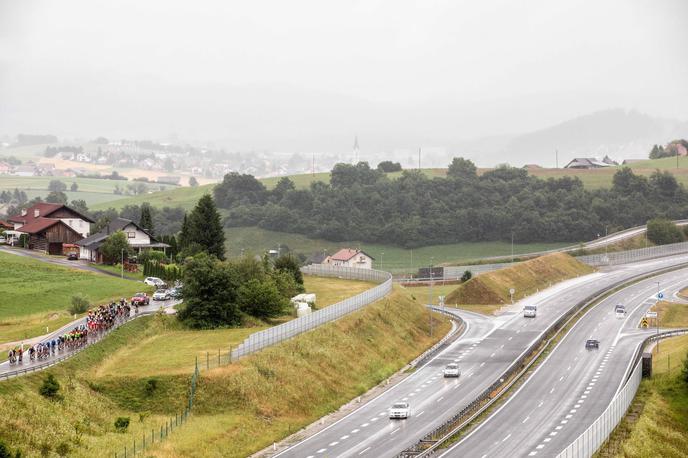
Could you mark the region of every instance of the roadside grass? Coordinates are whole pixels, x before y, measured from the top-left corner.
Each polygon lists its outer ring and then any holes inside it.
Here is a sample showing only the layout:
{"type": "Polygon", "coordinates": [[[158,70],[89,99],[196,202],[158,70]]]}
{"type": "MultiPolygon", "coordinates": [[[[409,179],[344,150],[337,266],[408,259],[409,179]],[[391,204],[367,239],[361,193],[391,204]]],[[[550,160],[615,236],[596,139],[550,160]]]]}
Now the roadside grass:
{"type": "Polygon", "coordinates": [[[659,322],[660,327],[675,328],[684,327],[688,327],[688,304],[678,303],[665,301],[661,301],[651,308],[651,309],[658,312],[659,322]]]}
{"type": "MultiPolygon", "coordinates": [[[[92,265],[99,270],[120,276],[122,275],[121,264],[108,265],[104,264],[92,265]]],[[[142,271],[133,272],[129,272],[125,270],[123,273],[124,278],[127,278],[132,280],[143,281],[145,277],[144,276],[142,271]]]]}
{"type": "Polygon", "coordinates": [[[0,295],[2,302],[0,309],[0,342],[14,341],[18,338],[28,338],[43,334],[46,325],[55,328],[70,304],[72,295],[79,293],[85,294],[93,304],[100,304],[150,288],[142,284],[109,276],[54,265],[28,258],[6,253],[0,253],[0,263],[2,270],[0,277],[0,295]],[[33,334],[28,331],[42,328],[43,332],[33,334]],[[45,322],[36,321],[40,315],[46,318],[45,322]]]}
{"type": "Polygon", "coordinates": [[[660,353],[653,355],[653,378],[642,380],[634,400],[624,418],[601,449],[594,456],[599,458],[616,457],[683,457],[688,449],[688,385],[680,376],[680,367],[683,361],[688,355],[688,336],[681,336],[662,341],[659,346],[660,353]],[[667,371],[667,360],[671,358],[671,370],[667,371]]]}
{"type": "Polygon", "coordinates": [[[556,253],[543,256],[520,263],[513,266],[495,271],[483,273],[460,285],[446,297],[445,302],[449,304],[456,304],[463,309],[463,304],[495,306],[505,305],[511,303],[510,292],[511,287],[515,289],[514,300],[523,298],[549,286],[554,283],[590,273],[595,270],[590,267],[581,263],[574,258],[564,253],[556,253]]]}
{"type": "Polygon", "coordinates": [[[370,282],[311,276],[312,275],[304,275],[304,286],[307,293],[312,293],[316,294],[316,308],[320,309],[328,306],[363,292],[374,287],[377,284],[370,282]]]}
{"type": "MultiPolygon", "coordinates": [[[[494,256],[505,256],[511,254],[511,244],[506,242],[470,242],[442,245],[435,245],[414,249],[406,249],[390,245],[376,244],[355,241],[335,242],[319,239],[312,239],[303,235],[271,231],[255,227],[225,228],[227,256],[236,257],[244,253],[260,254],[270,249],[276,249],[278,245],[288,246],[290,250],[308,255],[325,251],[331,255],[342,248],[349,247],[360,248],[374,258],[374,268],[395,273],[406,273],[417,272],[419,267],[447,264],[458,265],[472,260],[494,256]]],[[[514,254],[522,254],[558,248],[571,245],[567,243],[533,243],[531,244],[514,244],[514,254]]]]}
{"type": "Polygon", "coordinates": [[[147,452],[148,456],[165,457],[181,456],[198,457],[242,457],[258,451],[309,424],[383,381],[448,332],[451,324],[441,316],[435,324],[435,338],[429,337],[428,312],[402,288],[396,287],[391,295],[341,319],[242,359],[231,365],[202,373],[193,413],[188,425],[180,429],[165,442],[147,452]]]}
{"type": "MultiPolygon", "coordinates": [[[[69,314],[66,310],[36,314],[4,319],[0,320],[0,350],[4,350],[14,346],[14,342],[25,340],[34,337],[46,334],[47,332],[54,331],[74,320],[74,316],[69,314]]],[[[6,355],[2,355],[0,361],[4,361],[6,355]]]]}
{"type": "Polygon", "coordinates": [[[644,233],[607,245],[606,247],[600,247],[593,249],[581,249],[576,251],[575,254],[577,256],[581,255],[609,253],[643,248],[652,247],[656,245],[647,239],[644,233]]]}
{"type": "Polygon", "coordinates": [[[173,378],[161,378],[155,393],[146,398],[144,387],[146,379],[126,384],[126,389],[131,396],[149,399],[148,404],[162,410],[157,414],[145,409],[138,412],[120,405],[104,393],[105,389],[100,380],[93,380],[88,375],[88,368],[98,364],[106,356],[137,341],[150,327],[153,317],[138,319],[113,332],[109,337],[67,361],[42,372],[0,382],[0,436],[13,448],[19,448],[25,456],[56,456],[55,449],[61,443],[67,444],[70,449],[69,456],[84,457],[102,455],[104,451],[120,451],[125,444],[130,445],[132,434],[139,438],[146,433],[150,438],[151,430],[159,431],[160,425],[184,403],[188,376],[173,378]],[[49,400],[39,395],[38,389],[48,373],[54,374],[61,386],[60,393],[63,399],[49,400]],[[114,421],[118,416],[131,417],[131,422],[127,434],[117,433],[114,427],[114,421]]]}
{"type": "Polygon", "coordinates": [[[688,287],[683,289],[678,292],[678,295],[685,299],[688,299],[688,287]]]}

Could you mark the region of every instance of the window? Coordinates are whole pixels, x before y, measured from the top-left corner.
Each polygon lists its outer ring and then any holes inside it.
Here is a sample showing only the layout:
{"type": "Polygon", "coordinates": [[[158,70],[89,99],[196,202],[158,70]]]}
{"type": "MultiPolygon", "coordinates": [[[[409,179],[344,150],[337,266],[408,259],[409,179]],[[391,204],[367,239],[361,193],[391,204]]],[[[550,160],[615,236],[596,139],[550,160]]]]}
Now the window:
{"type": "Polygon", "coordinates": [[[136,232],[127,232],[127,237],[130,238],[135,238],[136,236],[136,232]]]}

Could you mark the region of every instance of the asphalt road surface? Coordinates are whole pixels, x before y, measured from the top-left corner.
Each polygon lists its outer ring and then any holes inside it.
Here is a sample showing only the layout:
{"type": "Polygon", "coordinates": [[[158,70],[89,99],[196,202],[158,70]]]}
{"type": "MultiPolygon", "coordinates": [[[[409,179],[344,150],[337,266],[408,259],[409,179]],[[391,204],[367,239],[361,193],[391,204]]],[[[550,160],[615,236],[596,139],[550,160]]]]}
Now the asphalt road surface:
{"type": "Polygon", "coordinates": [[[585,314],[521,388],[494,414],[463,440],[440,456],[447,457],[552,457],[557,455],[591,425],[605,410],[630,373],[633,356],[644,338],[657,331],[653,328],[639,330],[638,323],[650,306],[654,304],[659,285],[667,298],[688,284],[688,268],[642,281],[613,294],[585,314]],[[601,342],[598,350],[585,350],[586,339],[597,339],[601,342]],[[627,312],[625,317],[618,317],[614,311],[616,303],[625,305],[627,312]]]}
{"type": "Polygon", "coordinates": [[[337,422],[277,455],[283,457],[381,457],[394,456],[415,443],[473,401],[485,389],[492,383],[553,323],[579,301],[595,293],[602,292],[618,281],[634,277],[649,271],[688,262],[688,254],[611,268],[604,271],[564,282],[528,298],[522,302],[539,305],[537,319],[525,319],[519,311],[493,318],[479,316],[461,311],[457,313],[468,322],[468,329],[462,337],[402,382],[337,422]],[[396,401],[409,401],[412,415],[407,420],[389,420],[387,411],[396,401]],[[443,379],[442,370],[450,362],[458,362],[462,372],[460,379],[443,379]]]}

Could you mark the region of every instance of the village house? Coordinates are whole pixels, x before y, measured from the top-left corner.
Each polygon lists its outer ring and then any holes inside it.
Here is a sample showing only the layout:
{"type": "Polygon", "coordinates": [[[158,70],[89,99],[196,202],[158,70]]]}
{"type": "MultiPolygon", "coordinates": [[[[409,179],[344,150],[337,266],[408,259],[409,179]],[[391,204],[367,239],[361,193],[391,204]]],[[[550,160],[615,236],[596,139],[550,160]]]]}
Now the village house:
{"type": "Polygon", "coordinates": [[[323,263],[328,265],[344,267],[354,267],[359,268],[372,269],[373,258],[361,250],[345,248],[332,255],[327,257],[323,263]]]}
{"type": "Polygon", "coordinates": [[[59,255],[63,253],[63,244],[72,244],[81,239],[88,236],[90,231],[90,224],[95,221],[63,204],[39,203],[21,211],[20,215],[15,215],[8,218],[8,222],[14,225],[10,235],[26,235],[26,245],[27,249],[42,251],[50,254],[59,255]]]}
{"type": "Polygon", "coordinates": [[[12,166],[8,163],[0,161],[0,174],[10,174],[12,171],[12,166]]]}
{"type": "Polygon", "coordinates": [[[112,221],[102,230],[82,240],[77,241],[76,244],[80,250],[80,259],[85,259],[92,262],[103,263],[103,257],[100,249],[107,238],[112,234],[118,231],[122,231],[127,237],[127,241],[132,249],[138,254],[143,250],[154,249],[160,249],[164,250],[170,246],[160,242],[148,232],[133,221],[122,218],[117,218],[112,221]]]}
{"type": "Polygon", "coordinates": [[[618,165],[619,164],[607,156],[606,155],[604,159],[600,160],[596,158],[575,158],[566,165],[565,168],[576,169],[589,169],[609,167],[618,165]]]}

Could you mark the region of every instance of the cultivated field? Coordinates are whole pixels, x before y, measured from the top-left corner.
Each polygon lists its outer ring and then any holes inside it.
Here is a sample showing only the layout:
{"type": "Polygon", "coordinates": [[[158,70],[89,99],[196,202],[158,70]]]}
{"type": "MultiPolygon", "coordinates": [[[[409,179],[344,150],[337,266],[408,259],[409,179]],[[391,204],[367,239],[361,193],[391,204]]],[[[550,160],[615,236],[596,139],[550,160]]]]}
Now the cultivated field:
{"type": "Polygon", "coordinates": [[[86,295],[93,304],[99,304],[125,296],[129,296],[138,291],[151,289],[141,283],[137,283],[108,276],[58,266],[6,253],[0,253],[0,263],[2,270],[0,277],[0,295],[2,302],[0,309],[0,344],[45,334],[47,328],[54,330],[74,318],[69,316],[66,310],[69,306],[72,295],[80,292],[86,295]]]}

